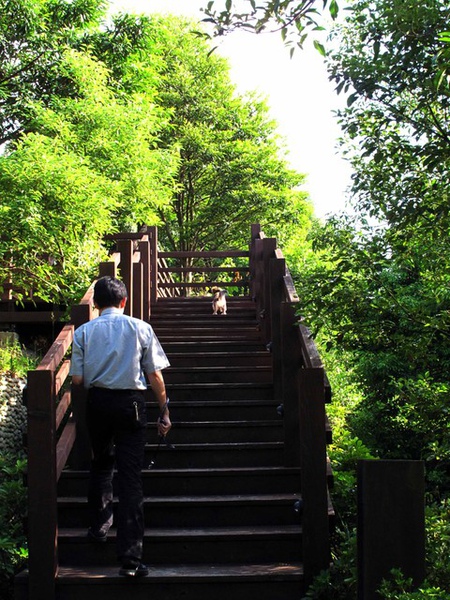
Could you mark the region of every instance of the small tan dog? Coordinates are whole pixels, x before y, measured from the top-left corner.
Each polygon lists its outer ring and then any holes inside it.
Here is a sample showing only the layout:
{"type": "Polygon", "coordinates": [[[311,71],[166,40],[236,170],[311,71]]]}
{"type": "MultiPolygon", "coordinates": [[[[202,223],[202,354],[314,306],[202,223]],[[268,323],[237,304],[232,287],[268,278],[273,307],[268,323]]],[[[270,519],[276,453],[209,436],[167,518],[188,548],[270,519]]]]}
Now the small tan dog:
{"type": "Polygon", "coordinates": [[[213,294],[212,306],[214,315],[220,314],[225,315],[227,314],[226,290],[214,287],[210,290],[213,294]]]}

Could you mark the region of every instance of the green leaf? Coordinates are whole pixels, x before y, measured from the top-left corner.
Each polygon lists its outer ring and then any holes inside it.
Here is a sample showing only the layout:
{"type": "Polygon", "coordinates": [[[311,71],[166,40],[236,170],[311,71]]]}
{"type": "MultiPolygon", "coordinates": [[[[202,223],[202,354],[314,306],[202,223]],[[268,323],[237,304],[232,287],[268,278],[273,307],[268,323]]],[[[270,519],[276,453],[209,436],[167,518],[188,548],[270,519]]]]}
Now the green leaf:
{"type": "Polygon", "coordinates": [[[322,43],[321,44],[318,40],[314,40],[313,44],[315,48],[321,55],[325,57],[326,56],[326,52],[325,48],[322,43]]]}
{"type": "Polygon", "coordinates": [[[329,10],[331,16],[334,21],[337,17],[339,12],[339,8],[338,4],[336,0],[332,0],[330,3],[329,10]]]}

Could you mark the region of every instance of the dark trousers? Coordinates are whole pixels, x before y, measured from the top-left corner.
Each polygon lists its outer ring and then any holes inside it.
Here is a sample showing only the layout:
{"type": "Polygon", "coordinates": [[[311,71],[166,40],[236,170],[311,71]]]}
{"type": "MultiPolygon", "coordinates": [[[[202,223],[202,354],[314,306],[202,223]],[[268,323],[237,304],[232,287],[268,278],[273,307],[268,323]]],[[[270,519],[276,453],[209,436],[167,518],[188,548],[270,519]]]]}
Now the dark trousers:
{"type": "Polygon", "coordinates": [[[99,388],[91,388],[88,393],[86,417],[93,455],[91,468],[88,497],[90,511],[91,529],[107,532],[113,522],[113,475],[115,465],[117,469],[117,488],[119,503],[117,515],[117,552],[119,560],[132,559],[139,561],[142,557],[144,530],[143,490],[141,472],[144,458],[146,417],[144,395],[141,390],[111,390],[99,388]]]}

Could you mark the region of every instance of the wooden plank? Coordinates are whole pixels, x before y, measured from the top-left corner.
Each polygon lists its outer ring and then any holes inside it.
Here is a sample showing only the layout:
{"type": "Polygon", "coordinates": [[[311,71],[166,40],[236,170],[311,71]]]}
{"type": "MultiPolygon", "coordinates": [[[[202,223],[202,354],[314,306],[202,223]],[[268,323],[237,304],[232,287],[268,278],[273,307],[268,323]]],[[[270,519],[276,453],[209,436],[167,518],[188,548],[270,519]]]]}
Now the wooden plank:
{"type": "Polygon", "coordinates": [[[284,285],[286,300],[291,303],[299,302],[299,297],[296,290],[294,282],[288,268],[286,268],[286,273],[284,277],[284,285]]]}
{"type": "Polygon", "coordinates": [[[164,258],[217,258],[240,257],[249,257],[249,250],[225,250],[223,251],[181,251],[163,252],[159,252],[159,257],[164,258]]]}
{"type": "Polygon", "coordinates": [[[249,267],[163,267],[159,269],[161,273],[220,273],[249,273],[249,267]]]}
{"type": "Polygon", "coordinates": [[[56,452],[56,479],[58,481],[63,470],[67,462],[67,460],[74,445],[76,437],[76,427],[75,423],[69,421],[66,425],[57,445],[56,452]]]}
{"type": "Polygon", "coordinates": [[[141,262],[143,271],[142,274],[142,318],[147,321],[150,317],[151,309],[151,291],[150,268],[150,243],[148,240],[139,242],[138,245],[141,257],[141,262]]]}
{"type": "Polygon", "coordinates": [[[120,241],[129,240],[143,240],[148,237],[146,233],[140,232],[125,232],[123,233],[108,234],[104,236],[104,240],[120,241]]]}
{"type": "Polygon", "coordinates": [[[274,396],[275,400],[281,404],[283,401],[283,378],[281,336],[281,306],[283,298],[284,289],[283,278],[286,267],[286,262],[281,253],[275,253],[275,258],[270,259],[269,266],[270,293],[271,299],[270,303],[271,309],[270,316],[272,337],[271,335],[272,347],[274,396]]]}
{"type": "Polygon", "coordinates": [[[118,242],[118,247],[121,255],[120,268],[120,276],[127,289],[128,295],[128,300],[124,309],[124,314],[132,316],[133,306],[133,242],[128,239],[124,239],[118,242]]]}
{"type": "Polygon", "coordinates": [[[57,508],[56,469],[56,437],[54,395],[54,371],[47,369],[29,371],[27,384],[28,392],[28,429],[27,433],[28,453],[28,500],[29,600],[39,600],[43,598],[55,600],[55,578],[57,570],[57,508]]]}
{"type": "Polygon", "coordinates": [[[283,394],[284,416],[285,438],[285,466],[300,466],[300,437],[298,391],[298,374],[299,370],[302,366],[302,354],[296,325],[297,319],[293,305],[283,302],[281,306],[281,331],[283,382],[283,394]]]}
{"type": "Polygon", "coordinates": [[[315,576],[329,567],[330,561],[328,506],[326,442],[324,388],[324,368],[307,368],[299,370],[299,404],[302,482],[303,516],[303,551],[306,585],[310,584],[315,576]]]}
{"type": "Polygon", "coordinates": [[[310,330],[304,325],[299,325],[299,331],[305,364],[306,367],[311,368],[319,368],[323,366],[321,358],[319,354],[310,330]]]}
{"type": "Polygon", "coordinates": [[[58,429],[62,422],[64,418],[71,403],[71,395],[70,391],[66,391],[59,402],[56,408],[56,429],[58,429]]]}
{"type": "Polygon", "coordinates": [[[143,275],[144,275],[142,263],[134,263],[133,266],[133,299],[132,316],[139,319],[143,319],[143,275]]]}
{"type": "Polygon", "coordinates": [[[263,248],[262,249],[262,288],[260,291],[263,297],[263,308],[265,313],[265,317],[262,322],[262,326],[265,336],[266,343],[271,342],[272,341],[271,312],[271,293],[269,271],[270,273],[270,260],[274,257],[274,253],[276,249],[277,243],[276,238],[264,238],[262,241],[263,248]]]}
{"type": "Polygon", "coordinates": [[[158,271],[159,267],[158,254],[158,238],[157,229],[154,225],[153,227],[148,227],[150,247],[150,305],[152,306],[156,304],[158,296],[158,271]]]}
{"type": "Polygon", "coordinates": [[[40,370],[50,370],[55,371],[63,359],[73,340],[74,329],[74,325],[66,325],[62,330],[49,350],[42,360],[37,369],[40,370]]]}
{"type": "Polygon", "coordinates": [[[69,373],[70,369],[70,359],[64,361],[55,376],[55,394],[59,393],[69,373]]]}
{"type": "Polygon", "coordinates": [[[0,311],[0,323],[45,323],[60,322],[65,316],[65,311],[13,311],[8,312],[4,311],[0,311]]]}
{"type": "Polygon", "coordinates": [[[243,281],[236,282],[212,281],[207,281],[202,283],[196,282],[159,282],[158,287],[171,289],[178,288],[196,288],[196,289],[216,286],[225,288],[230,287],[247,287],[249,282],[243,281]]]}
{"type": "Polygon", "coordinates": [[[360,460],[358,464],[358,600],[377,600],[381,597],[377,592],[383,578],[389,579],[391,568],[401,569],[405,578],[411,578],[415,587],[420,586],[425,576],[425,494],[424,465],[423,461],[391,460],[360,460]]]}

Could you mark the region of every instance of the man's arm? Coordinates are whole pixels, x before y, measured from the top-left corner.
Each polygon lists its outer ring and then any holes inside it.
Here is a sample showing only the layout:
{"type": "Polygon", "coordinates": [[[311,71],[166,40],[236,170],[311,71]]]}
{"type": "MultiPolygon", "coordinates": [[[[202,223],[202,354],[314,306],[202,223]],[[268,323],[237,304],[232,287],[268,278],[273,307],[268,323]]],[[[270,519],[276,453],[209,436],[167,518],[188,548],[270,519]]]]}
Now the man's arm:
{"type": "Polygon", "coordinates": [[[160,409],[160,419],[158,423],[158,428],[160,435],[165,436],[171,428],[171,424],[169,410],[167,404],[167,398],[164,379],[161,371],[157,371],[147,374],[151,387],[154,393],[160,409]]]}
{"type": "Polygon", "coordinates": [[[75,385],[82,385],[84,381],[83,376],[76,375],[72,375],[72,383],[75,385]]]}

